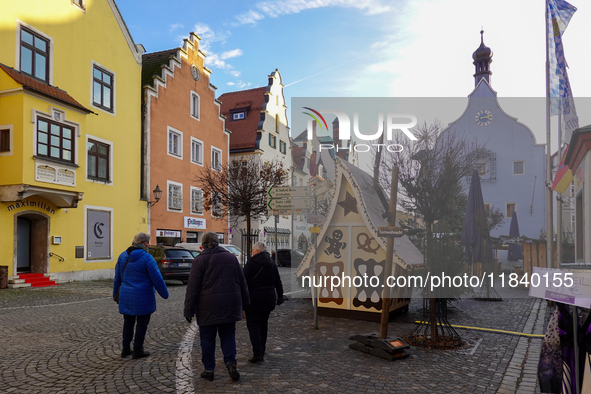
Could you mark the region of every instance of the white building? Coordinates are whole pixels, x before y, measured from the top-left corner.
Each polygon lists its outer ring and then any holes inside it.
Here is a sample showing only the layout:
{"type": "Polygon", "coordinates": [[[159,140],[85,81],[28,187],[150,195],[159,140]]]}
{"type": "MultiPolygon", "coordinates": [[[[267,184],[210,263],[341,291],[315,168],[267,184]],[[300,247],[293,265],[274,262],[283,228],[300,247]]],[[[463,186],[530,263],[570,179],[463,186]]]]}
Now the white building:
{"type": "MultiPolygon", "coordinates": [[[[226,118],[226,128],[231,131],[230,142],[230,160],[238,160],[255,156],[262,160],[282,160],[285,169],[291,169],[292,161],[287,120],[286,108],[280,72],[276,69],[268,77],[268,82],[267,86],[241,91],[225,93],[218,98],[222,103],[221,112],[226,118]]],[[[277,233],[278,245],[275,244],[275,222],[273,217],[264,217],[251,223],[252,232],[258,233],[258,237],[253,240],[265,241],[271,250],[287,248],[291,248],[291,216],[278,216],[277,233]]],[[[232,227],[230,241],[234,245],[245,250],[247,240],[244,220],[239,221],[238,225],[232,227]]]]}

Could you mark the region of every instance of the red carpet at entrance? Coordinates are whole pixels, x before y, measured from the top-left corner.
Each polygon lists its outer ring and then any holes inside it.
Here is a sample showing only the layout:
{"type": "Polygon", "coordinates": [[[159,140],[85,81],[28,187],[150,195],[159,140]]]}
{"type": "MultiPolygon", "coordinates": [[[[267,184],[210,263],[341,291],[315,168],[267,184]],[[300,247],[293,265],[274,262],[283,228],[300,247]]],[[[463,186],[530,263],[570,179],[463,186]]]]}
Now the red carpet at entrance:
{"type": "Polygon", "coordinates": [[[57,286],[56,282],[49,279],[49,277],[45,277],[45,274],[39,273],[28,273],[26,274],[18,274],[18,278],[25,281],[25,283],[30,283],[32,287],[40,287],[57,286]]]}

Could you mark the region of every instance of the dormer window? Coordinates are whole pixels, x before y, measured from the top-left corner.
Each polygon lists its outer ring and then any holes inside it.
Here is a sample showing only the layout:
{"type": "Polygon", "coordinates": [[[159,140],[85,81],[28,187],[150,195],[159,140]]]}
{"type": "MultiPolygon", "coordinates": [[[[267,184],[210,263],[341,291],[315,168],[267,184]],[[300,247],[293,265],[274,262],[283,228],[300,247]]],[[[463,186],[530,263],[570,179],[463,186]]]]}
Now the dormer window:
{"type": "Polygon", "coordinates": [[[245,119],[245,112],[237,112],[232,115],[232,120],[240,120],[245,119]]]}

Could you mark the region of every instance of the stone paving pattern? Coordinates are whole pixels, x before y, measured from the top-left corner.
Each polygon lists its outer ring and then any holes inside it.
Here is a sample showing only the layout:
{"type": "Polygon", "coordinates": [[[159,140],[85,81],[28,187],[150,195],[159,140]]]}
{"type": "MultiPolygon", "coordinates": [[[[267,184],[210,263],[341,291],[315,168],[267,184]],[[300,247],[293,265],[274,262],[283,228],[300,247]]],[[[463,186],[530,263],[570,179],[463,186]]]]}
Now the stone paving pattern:
{"type": "MultiPolygon", "coordinates": [[[[271,317],[265,363],[252,365],[246,361],[252,354],[244,320],[237,324],[238,369],[242,378],[234,384],[223,366],[221,352],[218,348],[215,381],[209,382],[198,377],[202,369],[198,335],[186,360],[179,357],[181,345],[190,328],[182,315],[185,287],[179,282],[167,281],[170,293],[169,300],[157,299],[158,309],[152,316],[144,348],[152,353],[148,358],[137,360],[119,358],[123,319],[111,297],[112,281],[74,282],[51,288],[0,290],[0,393],[180,393],[184,392],[213,393],[449,393],[538,393],[535,376],[541,339],[462,329],[457,330],[468,345],[462,349],[447,351],[411,348],[407,359],[392,362],[349,349],[349,335],[379,331],[379,323],[323,317],[319,318],[319,330],[313,330],[313,309],[309,299],[290,299],[275,310],[271,317]],[[190,386],[182,384],[183,379],[189,379],[190,386]]],[[[530,333],[543,333],[550,313],[545,302],[531,298],[508,298],[501,302],[484,302],[468,298],[453,302],[448,320],[453,324],[530,333]]],[[[413,299],[409,313],[398,314],[389,325],[389,335],[404,336],[422,316],[422,299],[413,299]]],[[[293,270],[280,267],[283,276],[289,276],[293,270]]]]}

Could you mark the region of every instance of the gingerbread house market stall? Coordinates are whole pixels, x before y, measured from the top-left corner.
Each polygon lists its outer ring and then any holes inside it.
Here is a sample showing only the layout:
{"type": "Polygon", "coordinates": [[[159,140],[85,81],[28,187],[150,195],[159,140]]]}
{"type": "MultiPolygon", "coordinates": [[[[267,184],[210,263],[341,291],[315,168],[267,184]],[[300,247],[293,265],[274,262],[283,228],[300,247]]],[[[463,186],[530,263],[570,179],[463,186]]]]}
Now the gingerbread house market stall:
{"type": "MultiPolygon", "coordinates": [[[[295,273],[306,287],[315,286],[318,290],[318,315],[352,318],[374,321],[380,321],[382,306],[382,286],[388,276],[408,276],[424,262],[422,255],[406,236],[395,238],[392,272],[384,273],[387,240],[378,236],[378,227],[388,227],[387,218],[388,203],[385,198],[380,198],[381,190],[376,190],[371,175],[337,157],[336,162],[337,171],[335,191],[327,218],[320,231],[317,252],[311,246],[295,273]],[[313,264],[315,253],[317,257],[317,276],[313,279],[313,264]]],[[[407,310],[412,293],[412,288],[407,287],[392,287],[391,292],[390,313],[400,309],[407,310]]]]}

